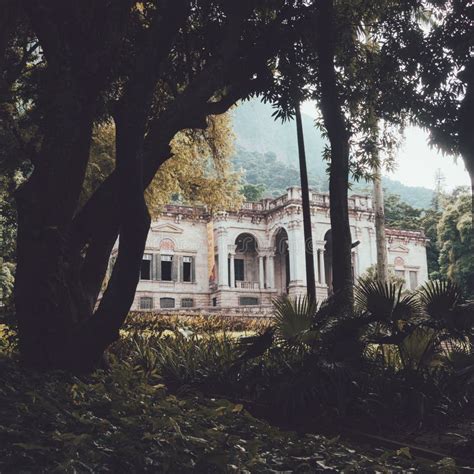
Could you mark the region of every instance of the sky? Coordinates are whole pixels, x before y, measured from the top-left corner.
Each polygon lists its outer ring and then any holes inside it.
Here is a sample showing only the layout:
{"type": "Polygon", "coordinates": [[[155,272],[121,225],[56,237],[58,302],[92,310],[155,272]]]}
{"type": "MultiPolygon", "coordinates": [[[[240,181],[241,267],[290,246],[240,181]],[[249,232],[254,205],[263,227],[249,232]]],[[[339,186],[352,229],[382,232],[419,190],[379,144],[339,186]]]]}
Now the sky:
{"type": "MultiPolygon", "coordinates": [[[[451,156],[443,155],[438,151],[428,145],[428,133],[419,128],[415,127],[408,127],[405,131],[405,138],[396,155],[397,168],[394,172],[384,173],[391,178],[401,181],[403,184],[411,186],[419,186],[434,189],[435,185],[435,178],[438,168],[444,177],[444,190],[449,191],[458,186],[470,186],[469,176],[460,157],[456,159],[451,156]]],[[[316,105],[312,102],[307,102],[302,105],[302,112],[313,117],[316,117],[316,105]]]]}

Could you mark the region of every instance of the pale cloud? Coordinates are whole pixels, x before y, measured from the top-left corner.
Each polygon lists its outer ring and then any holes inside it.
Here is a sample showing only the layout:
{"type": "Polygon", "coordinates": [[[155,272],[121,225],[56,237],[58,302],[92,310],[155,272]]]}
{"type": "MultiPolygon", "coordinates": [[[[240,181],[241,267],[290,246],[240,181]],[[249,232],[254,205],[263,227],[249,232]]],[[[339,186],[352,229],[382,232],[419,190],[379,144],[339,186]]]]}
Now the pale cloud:
{"type": "Polygon", "coordinates": [[[447,191],[457,186],[470,184],[469,176],[461,158],[455,158],[451,156],[444,155],[435,148],[428,145],[428,133],[416,127],[408,127],[405,131],[405,139],[397,154],[397,169],[392,173],[387,174],[391,177],[411,186],[422,186],[430,188],[434,188],[436,175],[438,168],[445,177],[444,185],[445,184],[447,191]]]}

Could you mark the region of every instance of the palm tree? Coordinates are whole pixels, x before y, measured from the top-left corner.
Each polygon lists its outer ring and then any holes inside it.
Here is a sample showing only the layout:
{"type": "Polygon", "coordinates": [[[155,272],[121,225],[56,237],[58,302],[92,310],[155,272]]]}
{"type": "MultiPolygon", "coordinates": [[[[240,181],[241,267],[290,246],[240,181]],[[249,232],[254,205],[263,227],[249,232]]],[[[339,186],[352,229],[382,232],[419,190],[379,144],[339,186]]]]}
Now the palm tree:
{"type": "MultiPolygon", "coordinates": [[[[376,244],[377,254],[377,278],[383,283],[387,283],[388,271],[387,253],[385,228],[384,199],[382,185],[381,166],[377,163],[374,168],[373,191],[375,218],[376,244]]],[[[373,161],[378,161],[378,159],[373,161]]]]}
{"type": "Polygon", "coordinates": [[[315,302],[316,300],[315,271],[314,266],[312,238],[311,216],[309,190],[304,140],[300,107],[299,101],[295,100],[295,113],[297,134],[301,185],[302,198],[303,220],[305,247],[305,259],[306,269],[307,291],[308,297],[310,301],[315,302]]]}

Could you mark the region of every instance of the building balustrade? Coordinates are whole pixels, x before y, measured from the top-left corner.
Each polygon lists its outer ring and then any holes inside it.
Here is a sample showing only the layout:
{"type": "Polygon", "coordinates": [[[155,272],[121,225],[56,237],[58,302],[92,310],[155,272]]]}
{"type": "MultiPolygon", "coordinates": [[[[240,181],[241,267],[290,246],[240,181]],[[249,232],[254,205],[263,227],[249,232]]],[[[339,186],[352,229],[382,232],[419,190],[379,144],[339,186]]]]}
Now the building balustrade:
{"type": "Polygon", "coordinates": [[[259,282],[251,281],[241,281],[237,280],[236,282],[236,286],[237,288],[248,289],[260,289],[260,287],[259,282]]]}
{"type": "Polygon", "coordinates": [[[261,211],[264,210],[264,207],[262,203],[260,202],[244,202],[242,206],[242,209],[249,210],[257,211],[261,211]]]}

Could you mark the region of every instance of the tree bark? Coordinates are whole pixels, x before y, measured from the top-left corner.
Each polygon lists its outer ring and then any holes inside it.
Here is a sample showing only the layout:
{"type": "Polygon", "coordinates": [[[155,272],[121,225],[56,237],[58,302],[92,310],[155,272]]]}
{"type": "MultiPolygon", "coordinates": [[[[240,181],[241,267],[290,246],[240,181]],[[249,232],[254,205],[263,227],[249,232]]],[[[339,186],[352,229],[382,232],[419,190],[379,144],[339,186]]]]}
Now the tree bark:
{"type": "Polygon", "coordinates": [[[95,97],[87,97],[87,102],[80,92],[71,86],[70,82],[63,76],[56,90],[57,94],[67,98],[68,108],[57,107],[47,119],[50,127],[45,136],[38,163],[29,181],[20,188],[16,195],[18,218],[17,251],[17,264],[14,295],[19,331],[20,350],[25,363],[31,366],[46,367],[52,363],[61,341],[75,323],[79,321],[87,310],[84,304],[83,291],[79,283],[77,268],[78,255],[70,253],[68,243],[70,224],[74,210],[74,203],[78,200],[85,167],[88,158],[94,113],[91,107],[84,108],[84,103],[95,103],[95,97]],[[65,172],[64,163],[56,164],[62,156],[77,172],[74,177],[65,172]],[[70,182],[70,191],[61,196],[57,188],[64,188],[63,180],[70,182]],[[54,181],[62,181],[56,186],[54,181]]]}
{"type": "Polygon", "coordinates": [[[132,107],[124,107],[116,122],[116,153],[118,184],[118,201],[120,212],[120,238],[117,258],[110,281],[97,310],[92,317],[80,326],[75,340],[80,342],[72,350],[68,367],[78,371],[87,371],[96,366],[105,349],[119,337],[119,330],[125,319],[132,304],[139,279],[141,262],[151,221],[143,194],[143,139],[148,108],[146,100],[134,100],[132,107]]]}
{"type": "Polygon", "coordinates": [[[351,247],[351,238],[349,220],[348,200],[349,174],[349,134],[345,121],[342,104],[337,88],[337,79],[335,67],[335,20],[333,0],[320,0],[319,5],[317,40],[316,46],[319,62],[319,77],[321,93],[320,104],[325,127],[327,131],[331,148],[331,156],[329,181],[330,203],[330,216],[332,235],[332,246],[333,286],[341,312],[349,314],[353,311],[353,293],[351,247]]]}
{"type": "Polygon", "coordinates": [[[295,113],[298,145],[300,174],[302,193],[303,225],[304,229],[306,274],[308,299],[316,303],[316,289],[314,265],[311,219],[311,214],[309,190],[305,149],[302,122],[299,102],[296,100],[295,109],[295,113]]]}

